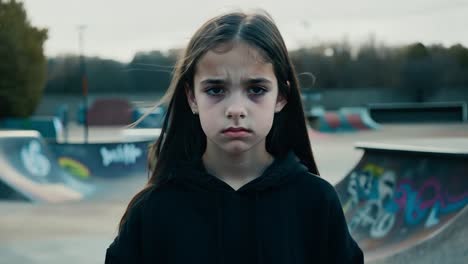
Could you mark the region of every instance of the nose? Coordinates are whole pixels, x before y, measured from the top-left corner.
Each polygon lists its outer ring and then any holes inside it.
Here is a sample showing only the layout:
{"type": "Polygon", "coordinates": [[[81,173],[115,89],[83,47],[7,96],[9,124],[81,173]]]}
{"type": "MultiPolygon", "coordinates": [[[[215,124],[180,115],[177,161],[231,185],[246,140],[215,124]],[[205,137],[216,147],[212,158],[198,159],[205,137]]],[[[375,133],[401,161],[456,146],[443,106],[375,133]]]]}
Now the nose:
{"type": "Polygon", "coordinates": [[[246,116],[246,110],[242,103],[242,96],[235,96],[233,95],[230,101],[230,103],[226,110],[226,116],[230,119],[234,119],[245,118],[246,116]]]}
{"type": "Polygon", "coordinates": [[[234,119],[245,118],[246,114],[244,108],[239,106],[231,106],[227,109],[226,114],[229,119],[234,119]]]}

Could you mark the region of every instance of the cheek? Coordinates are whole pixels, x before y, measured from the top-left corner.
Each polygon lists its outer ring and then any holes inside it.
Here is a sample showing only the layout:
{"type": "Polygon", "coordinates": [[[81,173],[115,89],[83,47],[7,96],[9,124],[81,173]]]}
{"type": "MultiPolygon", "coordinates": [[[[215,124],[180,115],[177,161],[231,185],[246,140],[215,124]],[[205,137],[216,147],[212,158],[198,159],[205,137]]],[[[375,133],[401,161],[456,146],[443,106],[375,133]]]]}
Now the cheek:
{"type": "Polygon", "coordinates": [[[209,114],[213,112],[208,111],[206,112],[200,112],[199,115],[201,125],[203,132],[204,130],[205,135],[209,135],[210,133],[211,132],[216,131],[217,128],[215,126],[215,118],[211,115],[209,114]]]}
{"type": "Polygon", "coordinates": [[[267,112],[262,112],[258,114],[257,119],[258,129],[267,133],[268,133],[272,126],[274,118],[274,113],[273,111],[269,111],[267,112]]]}

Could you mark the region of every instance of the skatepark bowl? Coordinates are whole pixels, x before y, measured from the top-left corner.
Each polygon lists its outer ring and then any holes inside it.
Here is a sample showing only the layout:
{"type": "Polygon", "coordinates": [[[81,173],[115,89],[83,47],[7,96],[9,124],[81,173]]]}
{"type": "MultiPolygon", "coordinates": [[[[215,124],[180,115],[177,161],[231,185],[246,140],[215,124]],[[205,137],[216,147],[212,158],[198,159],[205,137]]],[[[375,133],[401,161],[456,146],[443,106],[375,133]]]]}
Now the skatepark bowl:
{"type": "Polygon", "coordinates": [[[468,138],[410,140],[388,143],[358,143],[356,147],[364,149],[364,154],[361,160],[356,166],[336,187],[339,194],[348,223],[349,230],[364,251],[368,261],[385,258],[394,253],[403,251],[415,245],[424,243],[430,240],[434,235],[442,232],[459,217],[468,202],[468,138]]]}
{"type": "MultiPolygon", "coordinates": [[[[318,133],[309,133],[314,154],[322,177],[334,185],[340,197],[351,233],[365,252],[366,263],[382,264],[399,263],[468,263],[468,233],[466,229],[467,177],[467,154],[468,123],[450,124],[397,124],[383,125],[377,130],[365,130],[354,133],[341,133],[322,135],[318,133]],[[374,142],[370,143],[359,143],[355,149],[356,142],[374,142]]],[[[76,162],[83,154],[83,145],[75,151],[65,148],[83,141],[81,125],[70,129],[70,145],[50,145],[43,141],[37,132],[0,132],[0,263],[20,263],[45,264],[64,263],[71,264],[86,263],[95,264],[104,262],[105,251],[117,233],[118,223],[130,200],[145,184],[147,180],[145,161],[147,143],[155,139],[154,131],[144,130],[137,132],[124,131],[110,127],[90,127],[89,142],[128,142],[131,136],[133,142],[141,141],[133,146],[107,145],[88,145],[89,151],[95,151],[88,158],[95,163],[76,162]],[[106,168],[97,155],[103,151],[108,157],[106,165],[116,165],[111,174],[106,173],[106,168]],[[135,160],[139,169],[126,169],[125,164],[130,165],[135,160]]]]}

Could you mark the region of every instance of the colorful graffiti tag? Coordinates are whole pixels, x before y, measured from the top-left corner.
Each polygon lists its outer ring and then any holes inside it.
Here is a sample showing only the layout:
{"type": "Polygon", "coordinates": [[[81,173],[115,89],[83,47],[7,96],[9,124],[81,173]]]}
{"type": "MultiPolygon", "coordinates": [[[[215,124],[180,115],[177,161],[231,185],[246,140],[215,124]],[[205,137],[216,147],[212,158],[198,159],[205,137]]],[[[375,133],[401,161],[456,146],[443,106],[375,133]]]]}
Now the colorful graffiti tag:
{"type": "Polygon", "coordinates": [[[358,206],[361,201],[367,201],[352,218],[349,224],[350,229],[353,230],[359,226],[370,226],[370,235],[373,237],[384,237],[390,230],[395,222],[394,214],[396,210],[391,201],[394,200],[396,175],[394,171],[385,171],[384,169],[368,163],[362,171],[355,171],[351,173],[351,178],[348,187],[348,191],[350,195],[350,199],[351,207],[358,206]]]}
{"type": "Polygon", "coordinates": [[[415,185],[410,181],[401,181],[396,192],[395,202],[400,209],[405,209],[405,221],[410,225],[415,225],[424,222],[424,227],[430,227],[439,223],[438,215],[441,215],[451,213],[464,207],[468,202],[468,191],[455,196],[453,196],[448,193],[444,192],[441,182],[435,178],[429,178],[417,189],[413,187],[415,185]]]}
{"type": "Polygon", "coordinates": [[[40,144],[37,140],[32,140],[26,145],[22,148],[20,153],[23,164],[27,171],[32,175],[39,179],[44,178],[50,173],[51,167],[51,163],[43,152],[40,144]]]}
{"type": "Polygon", "coordinates": [[[384,237],[390,231],[394,224],[397,212],[403,212],[405,223],[409,225],[416,225],[424,222],[424,227],[432,227],[440,222],[438,216],[459,210],[465,206],[468,202],[468,193],[466,192],[456,196],[452,196],[448,193],[444,193],[441,182],[437,179],[432,177],[424,181],[419,188],[415,188],[416,184],[407,179],[396,183],[396,173],[391,170],[387,170],[374,164],[369,163],[365,165],[363,169],[351,173],[351,178],[348,185],[348,191],[350,195],[350,199],[345,210],[357,206],[365,200],[365,203],[351,218],[349,225],[350,229],[353,230],[360,226],[370,228],[369,233],[371,237],[378,238],[384,237]]]}
{"type": "Polygon", "coordinates": [[[416,236],[420,237],[440,227],[468,204],[468,164],[464,158],[460,157],[449,158],[441,156],[418,154],[419,155],[401,153],[391,154],[380,151],[371,154],[367,153],[360,162],[336,188],[343,203],[343,209],[347,218],[349,230],[357,241],[362,243],[364,249],[372,247],[380,247],[384,244],[396,244],[416,236]]]}
{"type": "Polygon", "coordinates": [[[59,166],[60,165],[65,171],[69,172],[72,175],[76,177],[84,180],[89,179],[90,175],[91,175],[89,170],[87,166],[86,166],[80,162],[71,158],[63,157],[62,157],[58,159],[59,166]]]}
{"type": "Polygon", "coordinates": [[[101,147],[100,151],[102,159],[103,165],[106,167],[113,163],[133,164],[136,163],[137,158],[143,154],[142,150],[133,144],[122,144],[115,147],[116,148],[109,149],[105,147],[101,147]]]}

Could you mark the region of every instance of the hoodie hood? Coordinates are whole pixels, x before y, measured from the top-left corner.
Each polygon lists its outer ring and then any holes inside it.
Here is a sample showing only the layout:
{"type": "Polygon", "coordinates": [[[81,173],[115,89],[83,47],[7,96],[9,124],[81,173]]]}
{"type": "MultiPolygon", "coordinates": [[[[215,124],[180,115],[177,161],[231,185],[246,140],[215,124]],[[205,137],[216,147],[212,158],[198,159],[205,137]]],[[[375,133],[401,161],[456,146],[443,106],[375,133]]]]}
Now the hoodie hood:
{"type": "MultiPolygon", "coordinates": [[[[280,186],[294,180],[300,173],[308,171],[307,167],[303,165],[293,151],[289,151],[285,155],[275,158],[271,164],[264,170],[260,176],[241,187],[237,192],[250,192],[261,191],[280,186]]],[[[208,173],[201,158],[193,161],[178,161],[173,168],[172,181],[191,189],[193,188],[208,191],[234,191],[230,186],[215,176],[208,173]]]]}
{"type": "MultiPolygon", "coordinates": [[[[173,167],[171,181],[178,186],[192,191],[199,192],[211,193],[213,197],[212,201],[217,214],[217,245],[218,259],[217,263],[223,264],[225,261],[224,256],[225,248],[229,248],[229,235],[225,235],[229,232],[230,227],[226,225],[226,220],[236,216],[228,215],[226,207],[232,197],[230,194],[235,193],[252,197],[251,204],[255,213],[253,214],[254,231],[250,236],[256,244],[255,255],[256,263],[264,263],[263,248],[264,241],[261,239],[265,237],[263,229],[264,221],[268,221],[262,213],[262,207],[269,202],[262,197],[263,192],[268,190],[279,189],[299,178],[301,174],[308,171],[307,167],[303,165],[293,151],[289,151],[285,155],[276,157],[272,163],[267,167],[260,176],[249,182],[236,191],[226,183],[213,175],[209,174],[206,169],[201,158],[194,161],[177,161],[173,167]]],[[[279,211],[284,212],[288,206],[285,199],[281,199],[279,206],[279,211]]],[[[280,189],[278,192],[282,198],[284,194],[280,189]]],[[[286,215],[282,213],[279,215],[286,215]]]]}

